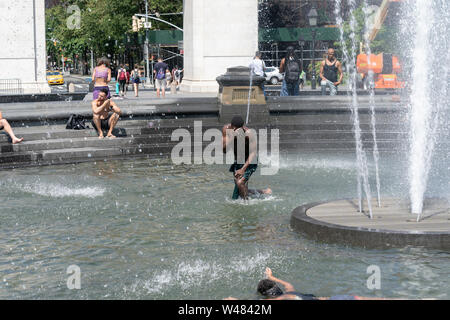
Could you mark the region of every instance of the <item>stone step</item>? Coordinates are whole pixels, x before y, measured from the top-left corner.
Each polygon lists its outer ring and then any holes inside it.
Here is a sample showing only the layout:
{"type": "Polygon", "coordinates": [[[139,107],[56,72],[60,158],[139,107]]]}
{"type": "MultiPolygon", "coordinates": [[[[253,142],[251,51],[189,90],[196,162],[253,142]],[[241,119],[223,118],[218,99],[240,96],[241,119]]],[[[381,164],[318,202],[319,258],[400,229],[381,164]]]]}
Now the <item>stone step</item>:
{"type": "MultiPolygon", "coordinates": [[[[94,130],[81,130],[76,132],[84,131],[89,136],[72,137],[68,138],[50,139],[25,141],[19,144],[13,145],[9,143],[0,144],[0,153],[13,152],[34,151],[70,148],[94,147],[111,147],[138,144],[178,143],[181,139],[175,141],[171,141],[172,133],[163,133],[140,135],[142,134],[119,136],[115,139],[99,139],[94,130]]],[[[354,136],[352,132],[320,131],[280,131],[280,143],[304,143],[311,144],[318,143],[337,144],[354,146],[354,136]]],[[[387,141],[398,144],[406,142],[407,136],[401,132],[378,132],[378,143],[381,145],[387,141]]],[[[362,135],[364,143],[371,146],[372,144],[372,135],[368,132],[363,132],[362,135]]],[[[190,141],[201,141],[202,135],[195,135],[191,133],[190,141]]],[[[271,134],[269,130],[267,140],[270,146],[271,138],[271,134]]],[[[207,140],[205,143],[210,144],[207,140]]],[[[129,129],[126,131],[133,131],[129,129]]]]}
{"type": "MultiPolygon", "coordinates": [[[[279,136],[280,142],[287,140],[292,140],[300,142],[313,142],[321,140],[333,140],[337,142],[344,141],[354,142],[354,133],[350,131],[314,131],[316,130],[308,131],[287,131],[279,130],[279,136]]],[[[169,133],[164,133],[162,134],[153,134],[137,136],[134,137],[136,142],[141,143],[150,139],[155,142],[159,142],[161,143],[170,141],[172,135],[169,133]]],[[[384,140],[399,140],[403,142],[407,140],[408,136],[405,132],[377,132],[377,140],[383,141],[384,140]]],[[[363,140],[368,143],[372,143],[373,137],[371,132],[362,132],[361,135],[363,140]]],[[[203,135],[195,135],[191,132],[191,139],[199,139],[203,135]]],[[[270,141],[272,134],[269,129],[267,132],[267,141],[270,141]]],[[[258,131],[258,139],[262,134],[258,131]]]]}
{"type": "MultiPolygon", "coordinates": [[[[250,123],[248,127],[255,128],[261,128],[270,127],[300,130],[314,126],[317,129],[328,129],[353,130],[353,125],[350,119],[342,119],[334,121],[327,119],[318,119],[319,117],[312,118],[307,121],[302,117],[289,116],[289,118],[275,119],[269,123],[250,123]]],[[[190,128],[194,126],[194,123],[200,121],[203,127],[213,127],[222,128],[223,124],[219,123],[217,118],[203,118],[199,119],[195,118],[171,119],[139,119],[127,120],[127,118],[121,118],[117,127],[130,128],[145,128],[149,127],[158,128],[166,127],[172,129],[177,127],[190,128]]],[[[65,124],[60,124],[46,125],[40,122],[40,126],[20,126],[14,127],[14,131],[18,134],[23,134],[28,132],[39,133],[45,133],[48,131],[65,131],[65,124]]],[[[377,121],[377,130],[386,130],[386,128],[394,128],[398,130],[407,124],[396,121],[387,122],[377,121]]],[[[371,128],[370,123],[361,122],[361,129],[366,130],[371,128]]],[[[89,120],[88,125],[92,126],[89,120]]]]}
{"type": "MultiPolygon", "coordinates": [[[[39,141],[50,141],[56,139],[74,139],[81,138],[98,137],[97,133],[94,129],[76,130],[65,130],[60,131],[54,130],[50,130],[46,133],[42,132],[29,132],[21,134],[16,132],[15,134],[19,137],[24,137],[24,142],[20,144],[39,141]]],[[[141,129],[137,128],[116,128],[112,133],[118,137],[132,136],[141,134],[141,129]]],[[[11,143],[7,135],[0,135],[0,145],[11,143]]]]}
{"type": "MultiPolygon", "coordinates": [[[[24,164],[52,164],[67,163],[83,161],[91,161],[118,157],[137,156],[170,156],[174,147],[178,142],[172,142],[170,143],[132,144],[124,144],[120,146],[115,145],[107,148],[89,147],[43,150],[35,152],[19,152],[4,154],[0,154],[0,163],[1,167],[14,167],[14,163],[21,167],[24,164]]],[[[348,142],[324,141],[317,143],[291,141],[280,142],[279,150],[282,155],[289,151],[301,152],[303,151],[312,152],[354,153],[354,142],[348,142]]],[[[388,152],[397,152],[407,151],[406,147],[399,147],[397,143],[390,141],[385,141],[379,145],[379,153],[388,152]]],[[[203,152],[204,148],[209,142],[201,143],[203,152]]],[[[370,152],[372,147],[367,145],[366,152],[370,152]]],[[[269,154],[272,149],[269,142],[268,148],[269,154]]],[[[191,147],[192,157],[195,155],[191,147]]],[[[194,147],[200,144],[194,143],[194,147]]]]}
{"type": "MultiPolygon", "coordinates": [[[[311,137],[323,136],[324,138],[333,136],[340,139],[347,138],[353,139],[354,134],[351,127],[337,129],[335,125],[305,126],[300,126],[288,125],[290,126],[270,127],[256,127],[257,132],[261,129],[267,129],[269,133],[271,129],[279,129],[281,139],[287,135],[292,136],[296,136],[300,139],[311,137]]],[[[19,130],[15,132],[18,137],[23,137],[26,142],[41,140],[64,139],[75,138],[94,137],[98,135],[94,129],[76,130],[68,130],[60,126],[50,126],[45,129],[41,128],[30,128],[19,130]]],[[[126,136],[131,137],[139,135],[165,134],[171,135],[179,126],[167,127],[128,127],[118,126],[113,133],[120,138],[126,136]]],[[[386,128],[379,128],[376,136],[382,139],[387,138],[399,138],[404,139],[408,138],[409,133],[398,129],[394,129],[386,130],[386,128]]],[[[9,136],[5,133],[0,133],[0,145],[10,143],[9,136]]],[[[367,128],[362,133],[364,139],[372,139],[371,128],[367,128]]],[[[222,128],[212,125],[202,126],[202,132],[212,128],[220,130],[222,128]]],[[[187,130],[193,135],[194,130],[193,126],[180,127],[187,130]]]]}
{"type": "Polygon", "coordinates": [[[18,153],[14,153],[0,154],[0,164],[16,163],[31,162],[35,160],[36,158],[36,154],[32,152],[22,152],[18,153]]]}
{"type": "Polygon", "coordinates": [[[66,149],[60,149],[48,150],[42,151],[42,161],[51,161],[56,162],[69,159],[87,159],[91,158],[94,159],[103,158],[107,158],[111,156],[117,156],[122,155],[122,150],[119,148],[70,148],[66,149]]]}
{"type": "Polygon", "coordinates": [[[86,147],[91,148],[102,148],[119,147],[126,144],[134,144],[134,138],[128,137],[118,137],[115,139],[103,138],[105,139],[99,139],[97,135],[91,137],[71,138],[59,139],[41,140],[29,141],[25,141],[19,144],[12,145],[12,152],[37,151],[72,148],[82,148],[86,147]]]}

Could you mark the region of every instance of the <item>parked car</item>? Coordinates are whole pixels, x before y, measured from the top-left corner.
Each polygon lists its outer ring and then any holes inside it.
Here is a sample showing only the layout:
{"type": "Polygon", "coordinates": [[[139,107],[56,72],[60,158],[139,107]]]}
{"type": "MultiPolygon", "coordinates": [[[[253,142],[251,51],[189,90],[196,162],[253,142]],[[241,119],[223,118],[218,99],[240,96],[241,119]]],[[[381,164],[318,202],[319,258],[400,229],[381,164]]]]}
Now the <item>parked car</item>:
{"type": "Polygon", "coordinates": [[[264,70],[264,71],[266,75],[266,81],[271,84],[275,85],[283,81],[284,76],[279,72],[279,68],[275,67],[266,67],[264,70]]]}
{"type": "Polygon", "coordinates": [[[60,85],[64,84],[64,79],[62,73],[59,71],[47,71],[46,75],[48,84],[51,85],[60,85]]]}

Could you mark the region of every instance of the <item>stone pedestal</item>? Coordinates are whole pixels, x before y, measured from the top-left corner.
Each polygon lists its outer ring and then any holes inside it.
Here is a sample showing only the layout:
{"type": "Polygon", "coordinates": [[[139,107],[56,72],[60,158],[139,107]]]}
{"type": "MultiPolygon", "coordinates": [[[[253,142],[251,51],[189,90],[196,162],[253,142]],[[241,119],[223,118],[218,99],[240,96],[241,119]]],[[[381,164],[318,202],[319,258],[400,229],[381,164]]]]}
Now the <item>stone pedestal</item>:
{"type": "Polygon", "coordinates": [[[249,111],[248,123],[264,122],[268,121],[269,115],[269,111],[262,88],[262,84],[266,81],[264,77],[253,75],[250,80],[250,69],[247,67],[233,67],[227,69],[227,73],[221,76],[217,77],[216,81],[219,85],[219,122],[228,124],[235,115],[240,115],[245,121],[247,117],[247,111],[249,111]]]}
{"type": "Polygon", "coordinates": [[[50,93],[51,91],[46,80],[46,46],[45,23],[45,5],[44,0],[28,0],[26,1],[0,1],[0,25],[1,33],[0,60],[0,68],[1,72],[0,77],[0,94],[17,93],[29,94],[40,93],[50,93]]]}
{"type": "Polygon", "coordinates": [[[243,65],[248,66],[258,48],[258,0],[225,1],[221,0],[184,0],[184,75],[180,90],[187,92],[217,92],[218,88],[216,77],[224,73],[229,66],[243,65]]]}

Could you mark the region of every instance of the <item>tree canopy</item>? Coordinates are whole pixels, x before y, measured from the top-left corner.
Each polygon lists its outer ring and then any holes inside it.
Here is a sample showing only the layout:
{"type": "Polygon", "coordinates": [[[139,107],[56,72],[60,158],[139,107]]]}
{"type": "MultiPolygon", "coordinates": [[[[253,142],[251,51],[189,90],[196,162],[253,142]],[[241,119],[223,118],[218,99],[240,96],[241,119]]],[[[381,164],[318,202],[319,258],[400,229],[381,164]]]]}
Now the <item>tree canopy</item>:
{"type": "MultiPolygon", "coordinates": [[[[364,38],[366,18],[362,4],[360,7],[353,11],[347,21],[345,21],[343,25],[345,43],[338,42],[334,43],[337,50],[342,51],[344,44],[350,54],[352,42],[350,35],[352,31],[350,25],[350,21],[352,14],[354,17],[356,22],[354,30],[356,48],[356,53],[359,54],[359,44],[362,43],[366,46],[364,38]]],[[[393,26],[386,27],[388,26],[383,25],[378,33],[377,37],[369,44],[372,53],[376,54],[381,53],[389,53],[398,54],[397,36],[399,31],[397,27],[393,26]]]]}
{"type": "MultiPolygon", "coordinates": [[[[62,0],[46,10],[46,29],[47,47],[49,54],[70,56],[92,50],[97,55],[112,55],[125,52],[124,38],[132,32],[132,15],[145,13],[145,0],[62,0]],[[79,7],[80,26],[75,28],[68,26],[68,21],[74,18],[74,12],[67,9],[72,5],[79,7]]],[[[183,11],[183,0],[159,0],[157,1],[149,1],[149,13],[174,13],[183,11]]],[[[182,27],[182,15],[164,17],[163,19],[182,27]]],[[[163,23],[152,21],[152,29],[170,29],[171,27],[163,23]]]]}

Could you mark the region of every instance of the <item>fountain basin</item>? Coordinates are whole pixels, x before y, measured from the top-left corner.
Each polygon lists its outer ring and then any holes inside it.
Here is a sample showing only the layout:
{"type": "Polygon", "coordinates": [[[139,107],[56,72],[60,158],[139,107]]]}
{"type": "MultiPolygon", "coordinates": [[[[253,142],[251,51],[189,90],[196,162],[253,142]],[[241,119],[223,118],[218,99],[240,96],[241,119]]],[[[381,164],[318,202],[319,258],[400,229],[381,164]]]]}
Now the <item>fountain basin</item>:
{"type": "MultiPolygon", "coordinates": [[[[368,248],[381,248],[415,246],[420,246],[428,248],[450,249],[450,205],[445,199],[433,199],[425,200],[424,210],[421,220],[417,223],[415,215],[410,213],[409,203],[405,200],[395,199],[383,199],[381,207],[373,206],[373,219],[368,218],[368,213],[358,213],[358,201],[353,199],[312,203],[300,206],[293,210],[290,223],[292,228],[312,239],[325,242],[361,246],[368,248]]],[[[376,204],[376,198],[371,202],[376,204]]]]}

